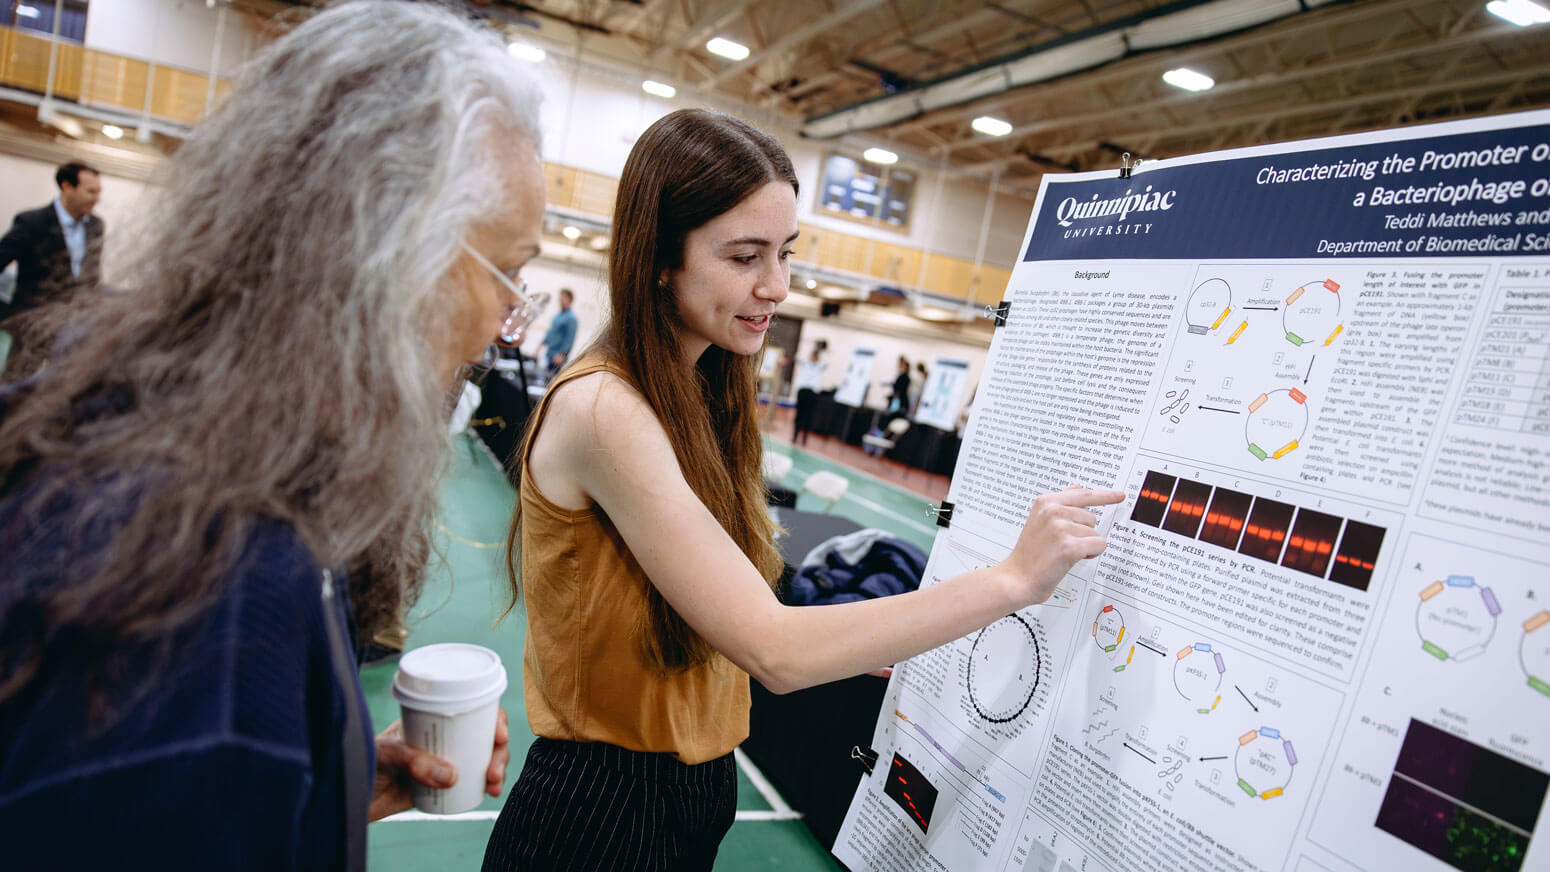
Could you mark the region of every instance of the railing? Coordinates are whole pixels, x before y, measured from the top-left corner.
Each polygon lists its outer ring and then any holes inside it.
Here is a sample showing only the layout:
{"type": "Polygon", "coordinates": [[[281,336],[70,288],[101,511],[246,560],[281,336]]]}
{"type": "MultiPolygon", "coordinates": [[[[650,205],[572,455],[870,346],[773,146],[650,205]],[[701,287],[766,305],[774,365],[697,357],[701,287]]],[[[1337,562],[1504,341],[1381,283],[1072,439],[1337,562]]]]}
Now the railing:
{"type": "MultiPolygon", "coordinates": [[[[53,98],[95,108],[191,126],[207,113],[210,77],[197,72],[92,49],[60,40],[54,66],[53,98]]],[[[901,287],[913,287],[932,294],[973,303],[999,301],[1011,270],[959,258],[803,223],[796,253],[799,260],[901,287]]],[[[546,162],[547,197],[550,204],[610,221],[618,181],[610,176],[546,162]]],[[[0,85],[41,95],[47,92],[51,38],[0,26],[0,85]]],[[[234,87],[231,80],[217,79],[214,94],[216,103],[234,87]]]]}
{"type": "MultiPolygon", "coordinates": [[[[894,286],[915,288],[938,296],[975,303],[999,302],[1012,271],[985,263],[976,267],[973,261],[803,223],[796,247],[796,258],[812,264],[878,280],[894,286]]],[[[608,176],[553,163],[546,163],[547,201],[551,205],[610,220],[618,181],[608,176]]]]}
{"type": "MultiPolygon", "coordinates": [[[[117,111],[190,126],[206,114],[210,80],[205,74],[136,58],[99,51],[77,44],[7,27],[0,27],[0,85],[41,94],[48,92],[51,45],[57,45],[52,93],[55,99],[75,102],[82,106],[117,111]]],[[[227,79],[216,79],[214,94],[217,103],[234,85],[227,79]]]]}

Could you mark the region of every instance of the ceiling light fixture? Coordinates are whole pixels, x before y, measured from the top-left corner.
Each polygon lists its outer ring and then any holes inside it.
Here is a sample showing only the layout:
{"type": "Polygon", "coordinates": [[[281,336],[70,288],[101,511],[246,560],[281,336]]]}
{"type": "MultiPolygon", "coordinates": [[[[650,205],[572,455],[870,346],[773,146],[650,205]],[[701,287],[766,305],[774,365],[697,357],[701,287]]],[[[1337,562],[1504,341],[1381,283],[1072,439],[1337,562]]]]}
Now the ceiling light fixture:
{"type": "Polygon", "coordinates": [[[816,280],[812,279],[808,279],[805,283],[805,287],[809,290],[816,289],[817,285],[816,280]]]}
{"type": "Polygon", "coordinates": [[[866,149],[863,153],[863,159],[869,162],[882,165],[890,165],[896,163],[899,157],[896,153],[880,148],[874,147],[866,149]]]}
{"type": "Polygon", "coordinates": [[[1525,27],[1550,22],[1550,10],[1532,0],[1493,0],[1486,4],[1487,11],[1519,27],[1525,27]]]}
{"type": "Polygon", "coordinates": [[[708,51],[719,56],[735,61],[741,61],[749,56],[750,52],[748,47],[733,41],[719,37],[715,37],[708,41],[705,46],[708,51]]]}
{"type": "Polygon", "coordinates": [[[1216,82],[1211,77],[1187,68],[1176,68],[1167,71],[1162,76],[1163,80],[1170,85],[1186,90],[1196,92],[1207,90],[1213,87],[1216,82]]]}
{"type": "Polygon", "coordinates": [[[514,58],[532,63],[541,63],[546,59],[547,55],[545,50],[529,44],[518,42],[513,42],[508,45],[508,53],[514,58]]]}
{"type": "Polygon", "coordinates": [[[574,241],[579,238],[582,234],[580,229],[572,225],[567,225],[562,228],[561,233],[566,239],[574,241]]]}
{"type": "Polygon", "coordinates": [[[101,131],[105,136],[116,141],[123,138],[125,132],[122,128],[111,124],[102,125],[101,131]]]}
{"type": "Polygon", "coordinates": [[[971,126],[974,130],[987,135],[998,137],[1006,136],[1012,131],[1013,127],[1010,123],[1004,120],[990,116],[979,116],[972,121],[971,126]]]}
{"type": "Polygon", "coordinates": [[[642,82],[642,89],[647,93],[665,99],[672,99],[676,94],[676,88],[670,85],[652,80],[646,80],[642,82]]]}

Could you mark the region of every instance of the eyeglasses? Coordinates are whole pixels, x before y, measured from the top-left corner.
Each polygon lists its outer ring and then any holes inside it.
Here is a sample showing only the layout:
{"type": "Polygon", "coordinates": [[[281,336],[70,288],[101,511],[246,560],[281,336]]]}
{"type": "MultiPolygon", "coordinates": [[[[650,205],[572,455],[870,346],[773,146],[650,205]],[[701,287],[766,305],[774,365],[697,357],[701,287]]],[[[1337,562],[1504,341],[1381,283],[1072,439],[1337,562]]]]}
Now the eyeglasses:
{"type": "Polygon", "coordinates": [[[465,241],[463,248],[479,263],[492,273],[497,280],[513,295],[514,299],[499,331],[499,342],[508,345],[517,345],[521,343],[527,329],[537,318],[547,304],[550,296],[547,292],[529,294],[526,280],[508,275],[465,241]]]}

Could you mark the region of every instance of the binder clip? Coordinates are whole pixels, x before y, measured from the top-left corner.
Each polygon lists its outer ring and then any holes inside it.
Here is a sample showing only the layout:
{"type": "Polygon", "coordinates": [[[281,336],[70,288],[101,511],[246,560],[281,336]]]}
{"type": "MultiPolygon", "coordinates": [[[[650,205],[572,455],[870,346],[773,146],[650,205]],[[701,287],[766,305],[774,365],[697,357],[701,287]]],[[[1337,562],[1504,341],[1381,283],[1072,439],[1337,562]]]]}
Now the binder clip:
{"type": "Polygon", "coordinates": [[[990,319],[994,322],[995,327],[1004,327],[1009,316],[1010,301],[1002,301],[994,305],[986,305],[981,316],[990,319]]]}
{"type": "Polygon", "coordinates": [[[950,528],[950,524],[955,504],[945,501],[940,506],[934,505],[928,505],[926,508],[926,515],[928,519],[934,519],[937,525],[944,528],[950,528]]]}
{"type": "Polygon", "coordinates": [[[853,746],[850,755],[851,759],[856,760],[866,773],[870,775],[874,770],[878,756],[877,752],[870,749],[863,750],[858,746],[853,746]]]}
{"type": "Polygon", "coordinates": [[[1122,165],[1119,172],[1119,179],[1130,179],[1133,168],[1131,161],[1131,156],[1129,152],[1125,152],[1122,156],[1122,165]]]}

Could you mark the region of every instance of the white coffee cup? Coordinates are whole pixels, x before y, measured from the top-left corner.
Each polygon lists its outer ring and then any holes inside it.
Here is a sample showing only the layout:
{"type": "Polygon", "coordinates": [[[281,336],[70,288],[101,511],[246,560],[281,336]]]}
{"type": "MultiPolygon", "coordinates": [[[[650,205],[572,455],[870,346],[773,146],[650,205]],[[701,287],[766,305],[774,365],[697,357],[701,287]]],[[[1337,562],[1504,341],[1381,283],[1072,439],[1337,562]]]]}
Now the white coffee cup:
{"type": "Polygon", "coordinates": [[[427,813],[450,814],[471,810],[482,802],[486,782],[485,773],[492,756],[499,700],[507,685],[507,675],[498,655],[490,649],[466,643],[438,643],[417,648],[401,656],[393,684],[393,695],[400,702],[406,743],[447,760],[457,768],[458,780],[451,788],[437,789],[413,783],[412,800],[416,809],[427,813]]]}

